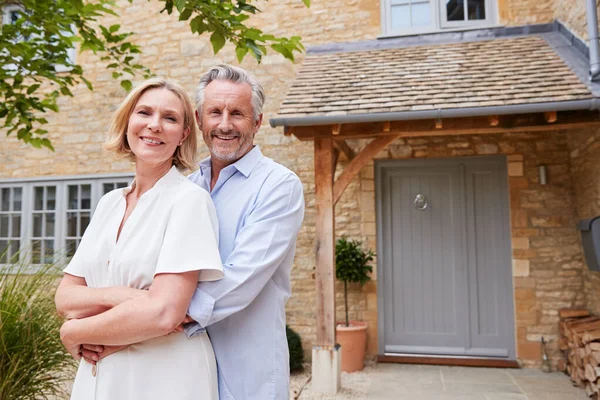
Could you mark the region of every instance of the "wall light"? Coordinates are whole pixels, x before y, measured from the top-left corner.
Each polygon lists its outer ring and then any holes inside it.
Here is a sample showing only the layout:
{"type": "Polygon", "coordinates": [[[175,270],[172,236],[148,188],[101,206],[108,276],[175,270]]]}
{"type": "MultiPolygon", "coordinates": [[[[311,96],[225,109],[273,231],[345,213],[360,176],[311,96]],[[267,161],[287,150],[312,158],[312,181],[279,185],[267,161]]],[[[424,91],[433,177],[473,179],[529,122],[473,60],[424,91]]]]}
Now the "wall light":
{"type": "Polygon", "coordinates": [[[547,185],[547,169],[545,165],[540,165],[539,168],[539,183],[542,185],[547,185]]]}

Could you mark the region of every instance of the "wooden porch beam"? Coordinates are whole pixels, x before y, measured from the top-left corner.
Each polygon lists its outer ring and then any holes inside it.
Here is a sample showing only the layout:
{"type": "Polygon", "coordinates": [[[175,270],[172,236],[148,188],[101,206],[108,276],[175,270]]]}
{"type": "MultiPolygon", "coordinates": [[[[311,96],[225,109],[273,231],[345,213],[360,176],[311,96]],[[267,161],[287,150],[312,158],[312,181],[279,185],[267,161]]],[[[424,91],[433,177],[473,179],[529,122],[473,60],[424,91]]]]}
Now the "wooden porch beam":
{"type": "MultiPolygon", "coordinates": [[[[361,139],[389,135],[401,135],[401,137],[416,137],[462,135],[480,135],[519,132],[532,132],[553,131],[561,129],[576,129],[600,126],[600,120],[598,111],[581,111],[559,112],[546,115],[542,113],[499,116],[491,116],[456,118],[445,118],[441,129],[436,129],[434,119],[424,120],[381,122],[349,124],[345,124],[343,130],[335,137],[336,141],[352,139],[361,139]]],[[[330,124],[321,126],[297,126],[293,133],[300,140],[313,140],[319,137],[332,137],[332,129],[330,124]]]]}
{"type": "Polygon", "coordinates": [[[378,137],[373,140],[352,160],[335,182],[333,186],[333,204],[335,205],[348,185],[364,166],[370,162],[377,154],[389,144],[396,140],[400,135],[387,135],[378,137]]]}
{"type": "Polygon", "coordinates": [[[332,349],[335,344],[335,294],[334,245],[335,235],[333,189],[333,163],[334,157],[333,142],[331,138],[315,140],[314,148],[315,172],[316,239],[316,303],[317,307],[316,322],[316,346],[332,349]]]}
{"type": "Polygon", "coordinates": [[[334,148],[333,151],[333,177],[335,176],[335,172],[337,168],[337,165],[339,160],[340,150],[336,148],[334,148]]]}
{"type": "Polygon", "coordinates": [[[335,140],[334,142],[334,146],[342,152],[345,156],[348,161],[352,161],[356,155],[355,153],[349,146],[345,141],[335,140]]]}

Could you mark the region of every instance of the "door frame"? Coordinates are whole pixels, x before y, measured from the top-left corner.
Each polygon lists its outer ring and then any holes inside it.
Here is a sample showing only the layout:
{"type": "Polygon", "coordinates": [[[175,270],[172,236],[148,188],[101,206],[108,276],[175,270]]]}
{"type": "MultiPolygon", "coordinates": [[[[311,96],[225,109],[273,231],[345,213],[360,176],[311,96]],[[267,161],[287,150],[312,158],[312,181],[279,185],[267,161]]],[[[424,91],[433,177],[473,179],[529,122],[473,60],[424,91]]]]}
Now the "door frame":
{"type": "MultiPolygon", "coordinates": [[[[384,256],[384,240],[382,196],[383,186],[383,173],[385,169],[403,167],[412,168],[421,166],[426,167],[441,167],[445,165],[456,165],[463,161],[474,163],[496,162],[502,165],[502,171],[505,178],[501,182],[501,189],[504,193],[501,207],[506,218],[503,257],[510,272],[510,303],[509,312],[513,329],[509,339],[508,357],[503,358],[480,356],[449,356],[425,354],[426,355],[391,353],[385,353],[385,306],[384,285],[377,285],[378,334],[378,351],[379,357],[388,359],[396,357],[403,359],[411,358],[420,359],[434,358],[438,359],[457,360],[464,359],[465,361],[478,359],[485,360],[516,360],[516,330],[514,286],[512,268],[512,238],[510,218],[511,209],[510,204],[510,194],[508,178],[508,164],[506,155],[489,155],[487,156],[472,156],[422,159],[380,160],[375,160],[375,193],[377,248],[377,282],[384,282],[384,272],[387,261],[384,256]]],[[[462,243],[467,244],[466,236],[462,243]]]]}

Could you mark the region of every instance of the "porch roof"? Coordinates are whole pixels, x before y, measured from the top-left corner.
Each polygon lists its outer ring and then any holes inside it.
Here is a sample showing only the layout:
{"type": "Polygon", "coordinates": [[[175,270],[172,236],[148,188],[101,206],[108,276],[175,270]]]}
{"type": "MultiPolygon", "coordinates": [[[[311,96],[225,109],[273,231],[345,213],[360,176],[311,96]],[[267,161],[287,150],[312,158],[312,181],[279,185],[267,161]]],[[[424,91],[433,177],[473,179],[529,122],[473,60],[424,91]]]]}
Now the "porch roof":
{"type": "Polygon", "coordinates": [[[271,126],[299,126],[376,121],[413,120],[449,116],[448,111],[459,111],[455,115],[459,117],[553,111],[590,109],[589,100],[595,97],[580,69],[584,56],[575,49],[564,49],[570,45],[560,33],[552,32],[535,35],[497,38],[453,43],[407,46],[395,48],[316,54],[308,54],[298,72],[289,92],[282,103],[277,117],[271,120],[271,126]]]}

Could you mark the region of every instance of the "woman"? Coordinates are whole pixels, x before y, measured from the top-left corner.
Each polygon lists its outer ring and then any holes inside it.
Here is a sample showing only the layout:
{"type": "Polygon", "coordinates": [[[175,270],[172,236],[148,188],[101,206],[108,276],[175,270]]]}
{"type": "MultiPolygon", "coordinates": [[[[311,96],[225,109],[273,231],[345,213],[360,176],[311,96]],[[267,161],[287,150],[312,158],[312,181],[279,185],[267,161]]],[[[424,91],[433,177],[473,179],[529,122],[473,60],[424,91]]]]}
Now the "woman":
{"type": "Polygon", "coordinates": [[[116,112],[105,147],[135,161],[135,180],[129,188],[113,190],[101,199],[76,253],[67,267],[56,294],[57,311],[68,319],[61,329],[61,339],[71,354],[79,358],[82,344],[113,346],[130,345],[92,365],[82,359],[76,376],[71,398],[76,400],[99,399],[113,400],[156,399],[218,399],[215,358],[208,336],[204,333],[188,339],[185,334],[176,329],[184,320],[190,300],[199,281],[217,280],[222,277],[222,266],[218,250],[218,229],[215,210],[208,193],[189,181],[177,169],[193,169],[196,149],[196,131],[192,106],[185,91],[178,85],[163,79],[150,79],[131,92],[116,112]]]}

